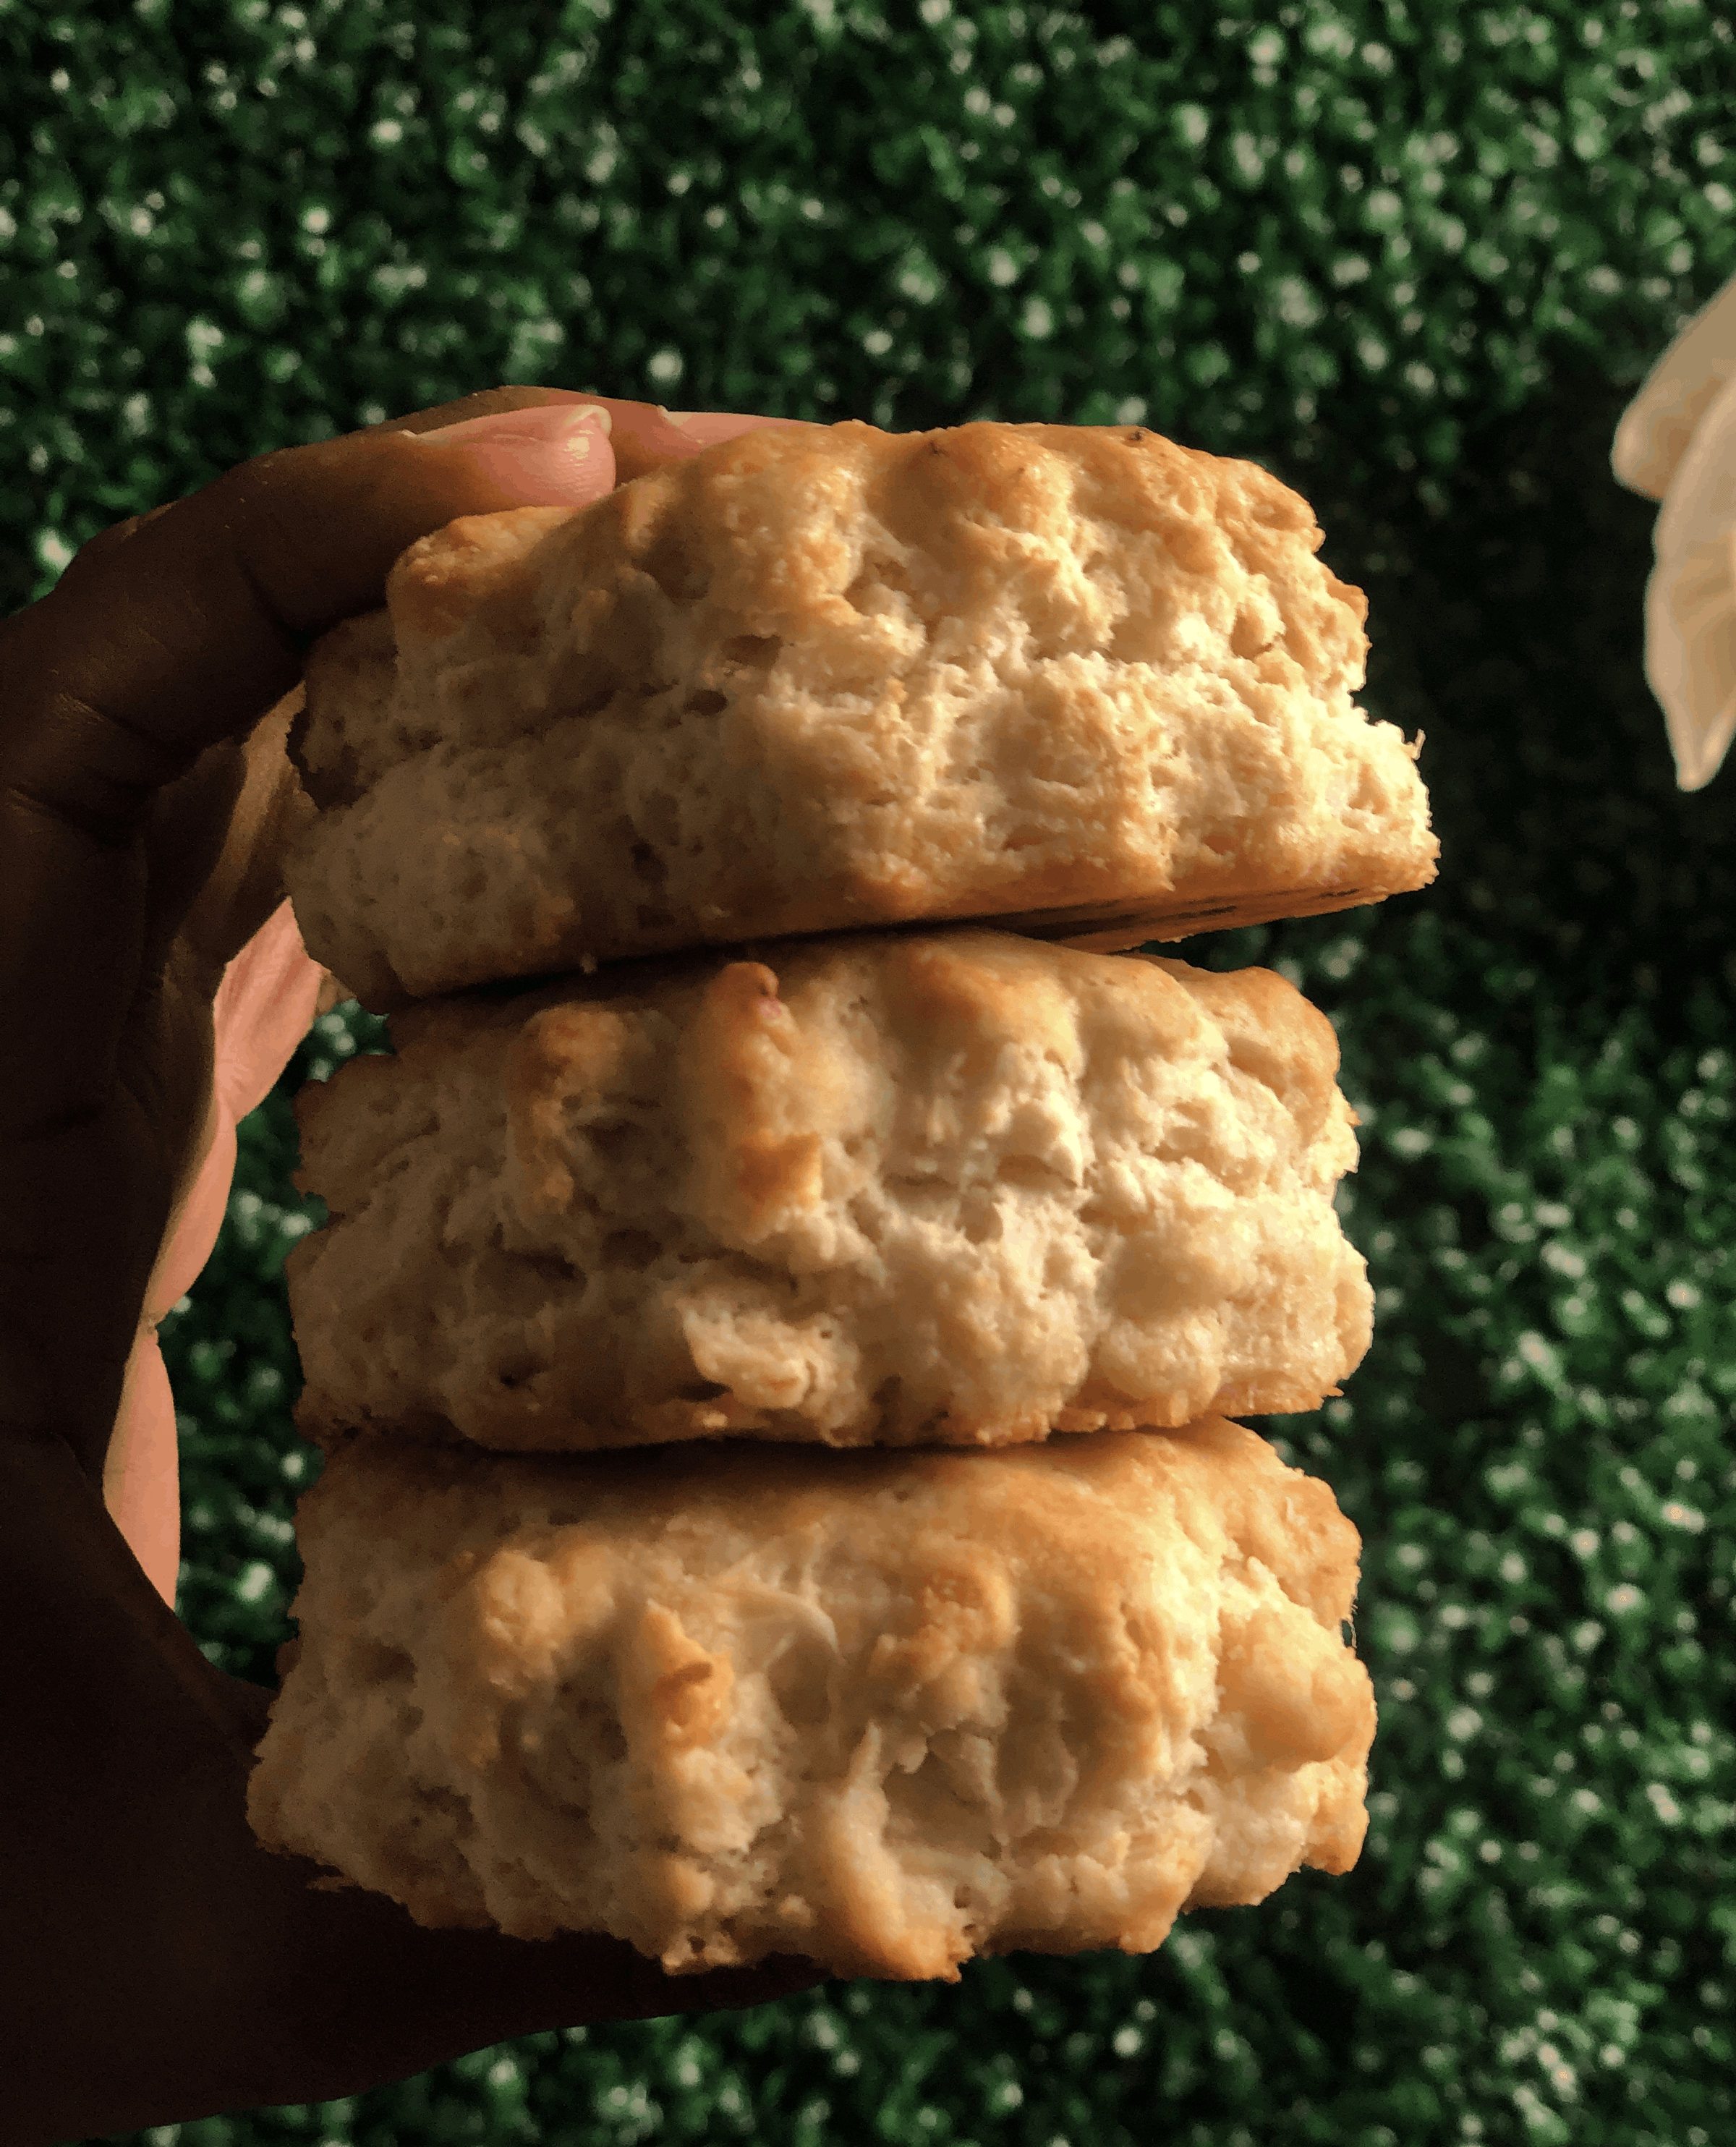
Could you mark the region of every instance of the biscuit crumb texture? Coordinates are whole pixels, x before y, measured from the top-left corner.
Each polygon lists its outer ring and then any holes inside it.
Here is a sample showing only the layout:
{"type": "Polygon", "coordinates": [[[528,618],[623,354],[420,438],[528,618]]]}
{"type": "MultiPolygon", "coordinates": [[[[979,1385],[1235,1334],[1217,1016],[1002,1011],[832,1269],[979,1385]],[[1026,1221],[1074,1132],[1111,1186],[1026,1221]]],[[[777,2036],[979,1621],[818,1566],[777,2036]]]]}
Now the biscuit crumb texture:
{"type": "Polygon", "coordinates": [[[318,1859],[344,1882],[390,1895],[422,1925],[492,1928],[533,1940],[567,1930],[606,1931],[680,1974],[798,1953],[843,1975],[953,1980],[973,1954],[1156,1949],[1183,1909],[1259,1903],[1303,1864],[1342,1874],[1361,1851],[1374,1708],[1370,1680],[1340,1633],[1353,1607],[1360,1539],[1329,1494],[1244,1427],[1211,1419],[1178,1433],[1110,1434],[993,1453],[819,1454],[752,1444],[548,1460],[360,1439],[337,1449],[300,1506],[299,1654],[282,1683],[249,1783],[248,1819],[267,1847],[318,1859]]]}
{"type": "Polygon", "coordinates": [[[969,928],[943,933],[846,935],[761,949],[765,958],[619,966],[523,993],[432,1003],[392,1017],[398,1054],[357,1059],[297,1094],[303,1160],[293,1183],[327,1202],[330,1220],[293,1249],[284,1269],[305,1383],[296,1422],[314,1440],[378,1424],[522,1452],[734,1435],[833,1444],[1008,1444],[1064,1432],[1185,1424],[1206,1413],[1303,1413],[1338,1392],[1370,1344],[1373,1302],[1364,1260],[1343,1234],[1333,1195],[1358,1154],[1331,1023],[1273,972],[1210,973],[1168,958],[1098,955],[969,928]]]}
{"type": "Polygon", "coordinates": [[[1346,907],[1428,883],[1438,854],[1413,744],[1352,703],[1364,678],[1366,600],[1314,557],[1323,538],[1305,501],[1256,465],[1185,448],[1141,428],[988,423],[896,435],[853,420],[809,432],[767,428],[649,473],[580,511],[533,508],[458,520],[412,545],[389,575],[386,609],[340,624],[313,649],[288,749],[318,812],[293,843],[283,869],[307,948],[378,1012],[476,983],[758,937],[942,919],[1001,918],[1104,948],[1346,907]]]}

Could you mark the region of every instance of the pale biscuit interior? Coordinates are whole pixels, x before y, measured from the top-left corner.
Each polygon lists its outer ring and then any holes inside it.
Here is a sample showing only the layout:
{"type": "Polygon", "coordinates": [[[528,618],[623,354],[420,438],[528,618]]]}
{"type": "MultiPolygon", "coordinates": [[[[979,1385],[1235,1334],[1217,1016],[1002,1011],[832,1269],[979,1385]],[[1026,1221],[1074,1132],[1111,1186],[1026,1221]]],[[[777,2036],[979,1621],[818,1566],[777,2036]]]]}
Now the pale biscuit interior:
{"type": "Polygon", "coordinates": [[[1330,1022],[1270,971],[1218,975],[1169,958],[1098,956],[968,930],[824,940],[559,983],[518,997],[436,1003],[393,1018],[399,1055],[358,1060],[297,1097],[304,1159],[294,1183],[328,1202],[331,1219],[292,1252],[285,1272],[306,1384],[297,1422],[313,1438],[376,1423],[515,1450],[572,1449],[727,1434],[848,1444],[1042,1440],[1051,1431],[1183,1424],[1208,1411],[1303,1412],[1336,1392],[1369,1346],[1373,1304],[1363,1259],[1343,1234],[1333,1196],[1358,1154],[1330,1022]]]}
{"type": "Polygon", "coordinates": [[[494,1928],[534,1939],[566,1929],[608,1931],[679,1974],[798,1952],[840,1974],[953,1979],[973,1954],[1157,1948],[1184,1908],[1259,1902],[1303,1864],[1343,1873],[1359,1854],[1374,1709],[1369,1679],[1341,1634],[1353,1603],[1359,1539],[1330,1495],[1243,1427],[1211,1419],[1178,1434],[1111,1434],[997,1453],[818,1454],[748,1445],[547,1461],[363,1441],[337,1451],[298,1514],[305,1577],[292,1609],[301,1631],[249,1784],[248,1816],[260,1839],[393,1897],[422,1924],[494,1928]]]}
{"type": "Polygon", "coordinates": [[[1438,850],[1413,745],[1353,703],[1364,673],[1366,601],[1314,556],[1323,537],[1305,501],[1258,466],[1189,450],[1138,428],[987,423],[900,436],[852,421],[811,433],[766,428],[653,472],[575,514],[543,508],[459,520],[411,547],[389,577],[388,610],[340,625],[314,649],[291,750],[319,812],[288,856],[284,873],[309,951],[379,1010],[486,980],[765,935],[1000,915],[1117,946],[1379,899],[1433,879],[1438,850]]]}

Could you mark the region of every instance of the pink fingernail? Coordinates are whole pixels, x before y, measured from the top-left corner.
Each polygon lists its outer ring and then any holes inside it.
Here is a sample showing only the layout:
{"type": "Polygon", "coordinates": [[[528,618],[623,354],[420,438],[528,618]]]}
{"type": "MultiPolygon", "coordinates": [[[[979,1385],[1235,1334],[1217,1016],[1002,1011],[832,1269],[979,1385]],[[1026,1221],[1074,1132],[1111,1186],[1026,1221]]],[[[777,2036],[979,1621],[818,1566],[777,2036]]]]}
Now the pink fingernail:
{"type": "Polygon", "coordinates": [[[577,507],[591,503],[613,490],[616,474],[609,413],[596,406],[564,404],[495,414],[413,436],[426,443],[468,449],[491,479],[528,505],[577,507]]]}
{"type": "Polygon", "coordinates": [[[612,433],[612,419],[608,409],[595,404],[558,403],[488,415],[413,435],[424,443],[469,444],[516,440],[538,444],[586,439],[585,436],[598,432],[606,438],[612,433]]]}

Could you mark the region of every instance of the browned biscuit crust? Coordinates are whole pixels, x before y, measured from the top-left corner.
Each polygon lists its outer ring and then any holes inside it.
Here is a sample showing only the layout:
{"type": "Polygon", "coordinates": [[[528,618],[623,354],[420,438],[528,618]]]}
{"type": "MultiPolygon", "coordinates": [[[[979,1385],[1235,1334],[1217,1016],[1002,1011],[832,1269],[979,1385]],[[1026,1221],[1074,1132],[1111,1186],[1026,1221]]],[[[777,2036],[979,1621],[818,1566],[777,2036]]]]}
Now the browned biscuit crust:
{"type": "Polygon", "coordinates": [[[1314,557],[1323,538],[1305,502],[1257,466],[1188,450],[1143,429],[988,423],[899,436],[851,421],[818,431],[763,429],[651,472],[578,513],[541,508],[460,520],[410,548],[389,578],[387,610],[341,625],[313,651],[290,750],[319,813],[291,851],[285,876],[308,949],[378,1011],[486,980],[758,937],[972,918],[1103,948],[1368,902],[1428,883],[1438,853],[1412,744],[1353,704],[1364,668],[1366,601],[1314,557]]]}
{"type": "Polygon", "coordinates": [[[532,1939],[568,1929],[608,1931],[681,1973],[796,1952],[845,1975],[951,1979],[973,1954],[1158,1948],[1183,1909],[1260,1902],[1302,1864],[1343,1873],[1359,1854],[1374,1709],[1369,1679],[1340,1632],[1353,1606],[1360,1541],[1325,1485],[1293,1469],[1245,1428],[1211,1419],[1176,1433],[1108,1434],[994,1453],[815,1454],[752,1445],[533,1460],[369,1440],[340,1446],[300,1505],[299,1639],[249,1782],[249,1820],[266,1845],[322,1860],[347,1881],[389,1894],[424,1926],[494,1927],[532,1939]]]}
{"type": "Polygon", "coordinates": [[[1358,1154],[1330,1023],[1279,976],[1259,968],[1220,975],[1159,957],[1100,956],[971,928],[780,943],[758,960],[716,956],[613,968],[526,993],[430,1003],[393,1018],[398,1056],[358,1060],[297,1096],[304,1159],[294,1182],[332,1210],[285,1264],[305,1384],[297,1423],[310,1438],[373,1423],[512,1450],[556,1450],[734,1434],[831,1444],[1008,1444],[1065,1431],[1185,1423],[1208,1411],[1303,1412],[1336,1392],[1369,1346],[1373,1299],[1362,1258],[1343,1237],[1333,1195],[1358,1154]]]}

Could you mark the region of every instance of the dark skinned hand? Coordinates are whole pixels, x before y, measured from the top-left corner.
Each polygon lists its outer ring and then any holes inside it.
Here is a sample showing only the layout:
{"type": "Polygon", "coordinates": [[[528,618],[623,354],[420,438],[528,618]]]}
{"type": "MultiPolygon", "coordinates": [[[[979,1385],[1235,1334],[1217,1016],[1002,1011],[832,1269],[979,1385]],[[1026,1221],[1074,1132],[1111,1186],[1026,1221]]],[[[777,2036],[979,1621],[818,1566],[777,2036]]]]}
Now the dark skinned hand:
{"type": "Polygon", "coordinates": [[[471,1930],[425,1930],[384,1896],[318,1887],[319,1866],[259,1848],[245,1819],[246,1782],[273,1694],[213,1668],[172,1610],[173,1565],[148,1574],[139,1515],[175,1492],[153,1475],[119,1525],[109,1457],[151,1284],[213,1146],[215,998],[227,969],[282,908],[281,853],[307,805],[283,749],[303,648],[341,618],[380,606],[388,568],[409,543],[462,514],[583,498],[754,421],[707,415],[677,423],[646,404],[508,387],[334,440],[258,457],[183,500],[111,528],[80,549],[51,595],[0,624],[0,2147],[39,2147],[218,2113],[349,2095],[500,2040],[562,2025],[753,2005],[821,1979],[807,1962],[671,1979],[622,1942],[575,1934],[539,1943],[471,1930]],[[581,483],[534,468],[480,433],[428,444],[403,437],[503,413],[585,402],[608,411],[581,483]]]}

